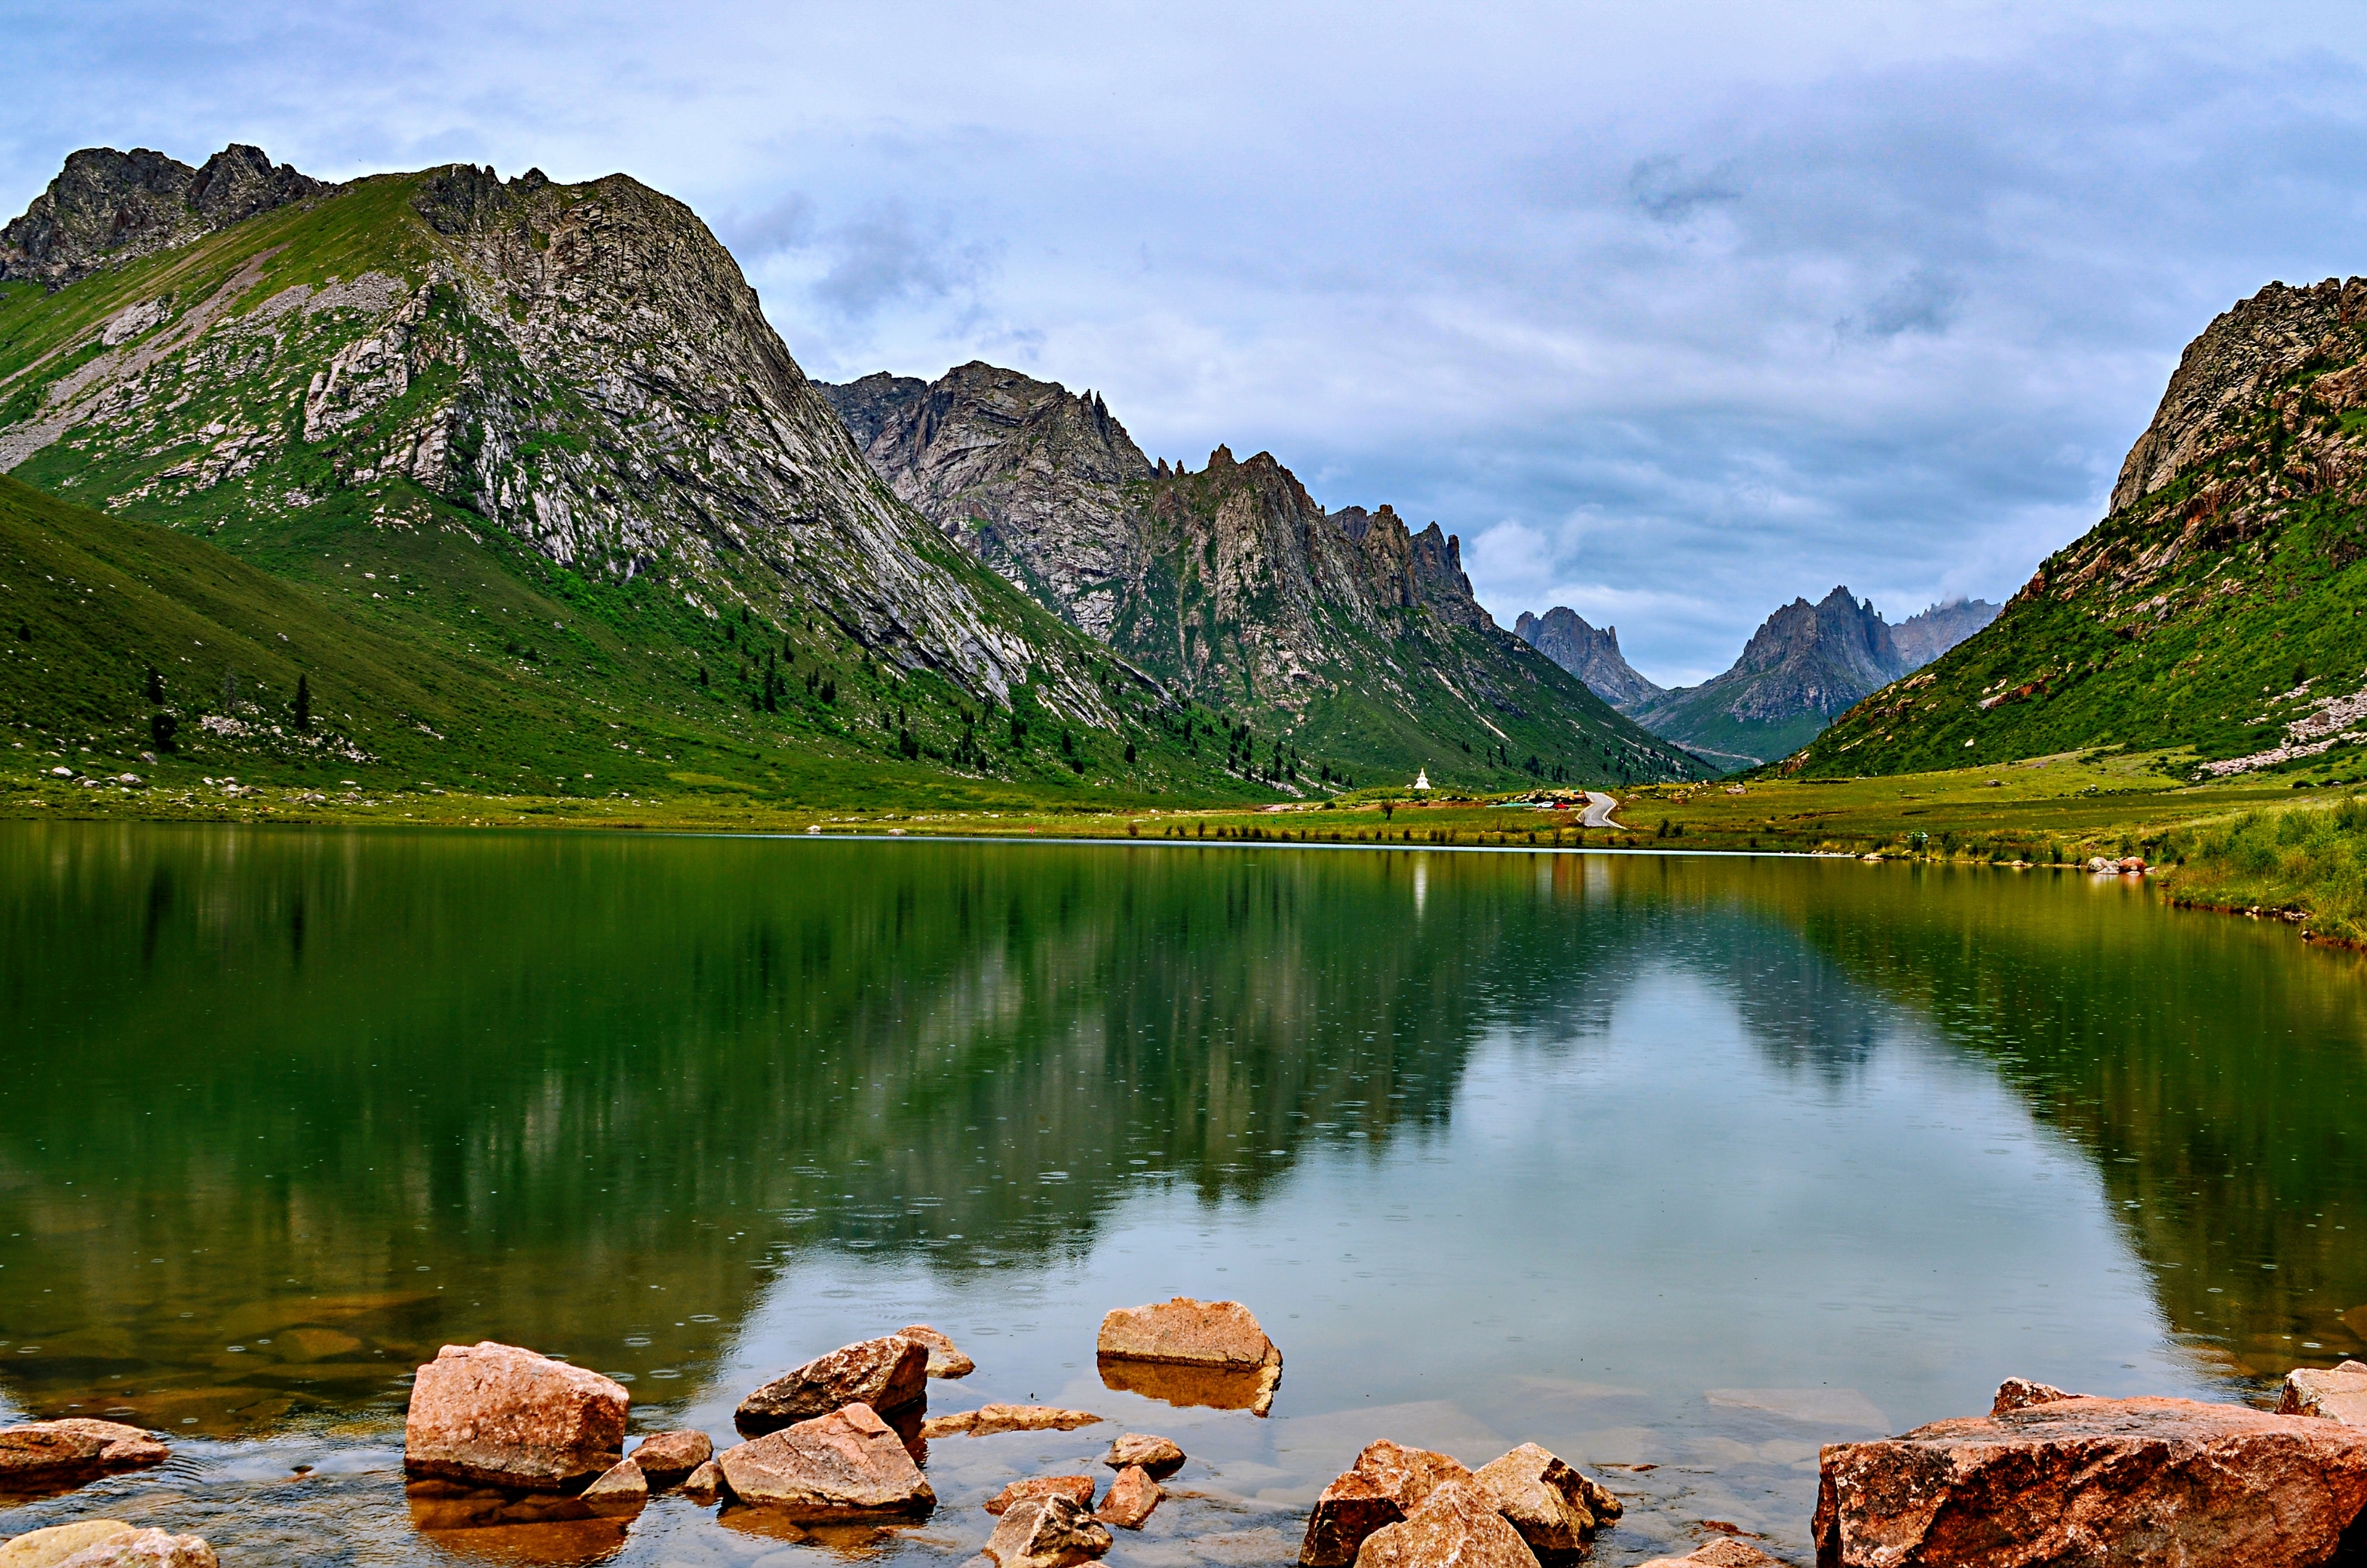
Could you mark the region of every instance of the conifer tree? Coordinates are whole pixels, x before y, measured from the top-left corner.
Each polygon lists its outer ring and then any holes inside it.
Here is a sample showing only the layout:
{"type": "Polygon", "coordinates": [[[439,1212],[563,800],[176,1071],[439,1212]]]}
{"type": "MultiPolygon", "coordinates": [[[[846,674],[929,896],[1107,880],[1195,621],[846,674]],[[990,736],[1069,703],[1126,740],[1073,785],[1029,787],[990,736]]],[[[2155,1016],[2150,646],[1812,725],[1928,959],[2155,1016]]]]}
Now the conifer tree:
{"type": "Polygon", "coordinates": [[[293,704],[295,726],[300,731],[309,731],[311,727],[311,704],[307,675],[300,673],[293,704]]]}

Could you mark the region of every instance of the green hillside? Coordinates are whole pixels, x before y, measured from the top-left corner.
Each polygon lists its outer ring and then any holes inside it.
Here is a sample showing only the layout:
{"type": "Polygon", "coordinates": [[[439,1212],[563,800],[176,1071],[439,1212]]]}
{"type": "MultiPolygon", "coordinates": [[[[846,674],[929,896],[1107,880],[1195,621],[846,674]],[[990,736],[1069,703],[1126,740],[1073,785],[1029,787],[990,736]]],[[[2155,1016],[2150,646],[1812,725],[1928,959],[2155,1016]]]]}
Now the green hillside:
{"type": "Polygon", "coordinates": [[[2110,516],[2047,560],[1991,626],[1925,669],[1866,698],[1784,766],[1807,777],[1918,772],[2110,746],[2187,752],[2198,778],[2265,771],[2316,779],[2362,777],[2367,651],[2367,282],[2272,287],[2218,319],[2186,354],[2155,419],[2124,466],[2110,516]]]}

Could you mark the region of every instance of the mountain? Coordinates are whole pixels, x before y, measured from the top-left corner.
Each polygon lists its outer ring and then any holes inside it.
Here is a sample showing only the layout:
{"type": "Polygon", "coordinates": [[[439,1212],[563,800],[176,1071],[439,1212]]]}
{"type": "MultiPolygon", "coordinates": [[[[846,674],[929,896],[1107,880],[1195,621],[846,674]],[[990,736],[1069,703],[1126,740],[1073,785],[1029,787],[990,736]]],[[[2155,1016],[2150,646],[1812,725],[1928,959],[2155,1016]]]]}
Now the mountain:
{"type": "Polygon", "coordinates": [[[2002,607],[1988,601],[1957,599],[1932,605],[1891,627],[1893,643],[1899,655],[1901,672],[1910,671],[1934,660],[1994,621],[2002,607]]]}
{"type": "Polygon", "coordinates": [[[878,374],[823,389],[887,486],[983,562],[1077,627],[1193,699],[1265,724],[1272,741],[1346,761],[1352,775],[1372,781],[1426,768],[1438,782],[1505,787],[1540,777],[1595,782],[1700,776],[1701,764],[1624,718],[1568,672],[1498,626],[1473,598],[1455,540],[1433,525],[1416,533],[1389,508],[1324,510],[1270,453],[1240,460],[1220,446],[1198,472],[1148,458],[1099,397],[974,361],[929,382],[878,374]]]}
{"type": "MultiPolygon", "coordinates": [[[[235,146],[195,170],[149,152],[81,152],[7,232],[9,280],[0,282],[0,471],[80,506],[203,538],[364,626],[429,648],[460,671],[537,691],[537,722],[591,735],[699,736],[858,791],[864,777],[998,778],[1063,789],[1239,791],[1245,782],[1195,748],[1217,725],[1005,583],[887,491],[765,319],[732,258],[688,208],[621,175],[573,185],[459,164],[326,186],[235,146]]],[[[227,659],[182,649],[204,672],[198,690],[231,689],[227,659]]],[[[112,719],[119,737],[144,728],[148,704],[129,699],[112,719]]]]}
{"type": "Polygon", "coordinates": [[[1637,707],[1664,694],[1664,691],[1634,670],[1620,653],[1615,627],[1594,628],[1566,606],[1556,606],[1541,617],[1524,611],[1516,619],[1514,634],[1586,683],[1590,689],[1623,713],[1632,713],[1637,707]]]}
{"type": "Polygon", "coordinates": [[[1887,773],[2109,746],[2187,750],[2198,778],[2275,768],[2360,771],[2367,652],[2367,278],[2296,288],[2274,283],[2217,318],[2186,348],[2152,420],[2126,457],[2102,522],[2044,562],[1986,630],[1846,715],[1789,765],[1812,775],[1887,773]]]}
{"type": "Polygon", "coordinates": [[[1756,631],[1731,669],[1696,687],[1672,689],[1634,709],[1634,716],[1643,726],[1702,755],[1735,767],[1753,765],[1794,752],[1863,696],[1894,680],[1903,668],[1891,629],[1869,603],[1858,600],[1846,586],[1838,586],[1814,605],[1801,598],[1775,611],[1756,631]]]}

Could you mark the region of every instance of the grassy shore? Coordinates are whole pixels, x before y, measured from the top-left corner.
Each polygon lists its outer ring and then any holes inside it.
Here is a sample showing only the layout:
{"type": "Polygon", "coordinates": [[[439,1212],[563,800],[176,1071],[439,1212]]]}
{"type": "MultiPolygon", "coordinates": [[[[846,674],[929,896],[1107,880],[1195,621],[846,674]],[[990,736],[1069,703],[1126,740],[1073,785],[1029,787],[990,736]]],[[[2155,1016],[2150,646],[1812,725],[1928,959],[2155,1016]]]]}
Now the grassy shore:
{"type": "Polygon", "coordinates": [[[2367,943],[2367,803],[2345,787],[2293,789],[2282,780],[2185,784],[2183,758],[2169,754],[2067,754],[1992,768],[1858,780],[1648,786],[1624,794],[1612,828],[1585,829],[1571,792],[1444,797],[1371,790],[1284,806],[1036,798],[1005,785],[986,801],[907,793],[872,806],[829,808],[742,789],[578,795],[481,793],[428,784],[256,788],[169,763],[144,769],[136,786],[53,776],[54,758],[23,753],[0,764],[0,817],[48,818],[922,836],[933,835],[1444,848],[1669,850],[1849,854],[2073,869],[2096,855],[2144,857],[2165,895],[2191,904],[2280,913],[2327,940],[2367,943]]]}

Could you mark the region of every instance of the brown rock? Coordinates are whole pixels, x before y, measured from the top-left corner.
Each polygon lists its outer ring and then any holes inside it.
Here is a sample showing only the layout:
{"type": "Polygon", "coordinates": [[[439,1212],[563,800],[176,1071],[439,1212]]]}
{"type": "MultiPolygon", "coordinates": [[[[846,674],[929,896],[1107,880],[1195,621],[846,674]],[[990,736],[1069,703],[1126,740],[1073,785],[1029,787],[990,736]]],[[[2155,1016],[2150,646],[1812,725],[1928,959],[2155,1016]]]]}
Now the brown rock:
{"type": "Polygon", "coordinates": [[[606,1471],[580,1495],[581,1500],[596,1513],[617,1514],[637,1512],[648,1503],[651,1488],[646,1475],[635,1459],[627,1458],[606,1471]]]}
{"type": "Polygon", "coordinates": [[[711,1459],[697,1466],[684,1481],[681,1490],[684,1496],[693,1502],[703,1506],[717,1501],[724,1490],[724,1481],[719,1463],[711,1459]]]}
{"type": "Polygon", "coordinates": [[[146,1529],[111,1534],[57,1561],[57,1568],[219,1568],[219,1558],[207,1542],[195,1535],[175,1535],[161,1529],[146,1529]]]}
{"type": "Polygon", "coordinates": [[[630,1456],[652,1486],[666,1486],[690,1473],[711,1459],[714,1451],[712,1441],[705,1433],[692,1430],[677,1430],[650,1435],[636,1447],[630,1456]]]}
{"type": "Polygon", "coordinates": [[[920,1434],[923,1439],[956,1436],[990,1436],[1016,1431],[1070,1430],[1102,1422],[1104,1418],[1091,1413],[1048,1406],[994,1404],[977,1410],[929,1417],[921,1424],[920,1434]]]}
{"type": "Polygon", "coordinates": [[[537,1491],[563,1491],[603,1473],[620,1460],[629,1395],[620,1384],[594,1372],[515,1347],[485,1340],[473,1347],[444,1346],[435,1360],[417,1369],[405,1425],[406,1473],[537,1491]]]}
{"type": "Polygon", "coordinates": [[[1143,1466],[1134,1465],[1121,1470],[1095,1515],[1105,1523],[1130,1529],[1139,1529],[1166,1494],[1143,1466]]]}
{"type": "Polygon", "coordinates": [[[2367,1506],[2367,1433],[2332,1422],[2176,1399],[2071,1397],[1995,1416],[1942,1421],[1889,1440],[1826,1446],[1813,1527],[1821,1568],[1948,1568],[2177,1563],[2186,1568],[2265,1564],[2305,1568],[2332,1562],[2346,1530],[2367,1506]]]}
{"type": "Polygon", "coordinates": [[[975,1370],[975,1361],[958,1349],[946,1335],[925,1325],[914,1325],[897,1330],[898,1337],[912,1339],[923,1346],[928,1354],[926,1375],[931,1378],[954,1379],[965,1376],[975,1370]]]}
{"type": "Polygon", "coordinates": [[[1107,1528],[1082,1511],[1069,1496],[1057,1495],[1018,1503],[1005,1512],[983,1551],[1001,1568],[1069,1568],[1097,1558],[1108,1551],[1114,1540],[1107,1528]]]}
{"type": "Polygon", "coordinates": [[[716,1460],[733,1495],[745,1504],[772,1507],[792,1521],[923,1516],[934,1508],[936,1497],[893,1429],[866,1404],[858,1403],[724,1450],[716,1460]]]}
{"type": "Polygon", "coordinates": [[[1263,1416],[1269,1411],[1275,1386],[1267,1370],[1240,1371],[1128,1359],[1104,1356],[1099,1358],[1096,1365],[1104,1386],[1114,1391],[1131,1393],[1179,1407],[1201,1406],[1225,1410],[1249,1410],[1263,1416]]]}
{"type": "Polygon", "coordinates": [[[1165,1438],[1152,1435],[1127,1433],[1115,1439],[1102,1462],[1114,1469],[1139,1466],[1157,1477],[1171,1473],[1184,1462],[1185,1455],[1179,1446],[1165,1438]]]}
{"type": "Polygon", "coordinates": [[[1782,1568],[1780,1561],[1745,1542],[1728,1538],[1712,1541],[1683,1557],[1666,1557],[1649,1560],[1638,1568],[1782,1568]]]}
{"type": "Polygon", "coordinates": [[[1537,1554],[1567,1554],[1581,1551],[1599,1523],[1616,1517],[1621,1508],[1608,1493],[1546,1450],[1535,1444],[1524,1444],[1478,1470],[1473,1482],[1537,1554]]]}
{"type": "Polygon", "coordinates": [[[2278,1407],[2278,1413],[2327,1419],[2355,1427],[2367,1427],[2367,1364],[2347,1359],[2333,1370],[2296,1369],[2288,1373],[2278,1407]]]}
{"type": "Polygon", "coordinates": [[[1470,1481],[1454,1479],[1437,1486],[1400,1521],[1376,1530],[1364,1540],[1355,1558],[1358,1568],[1536,1568],[1537,1559],[1517,1531],[1490,1505],[1489,1498],[1470,1481]]]}
{"type": "Polygon", "coordinates": [[[0,1485],[49,1483],[155,1463],[169,1457],[169,1448],[141,1428],[104,1420],[71,1418],[0,1428],[0,1485]]]}
{"type": "Polygon", "coordinates": [[[862,1403],[878,1415],[898,1411],[925,1399],[928,1350],[920,1342],[899,1336],[889,1336],[848,1345],[812,1360],[760,1386],[744,1399],[735,1411],[735,1423],[743,1433],[755,1435],[862,1403]]]}
{"type": "Polygon", "coordinates": [[[1266,1415],[1281,1372],[1282,1356],[1248,1309],[1238,1302],[1206,1303],[1180,1296],[1166,1303],[1109,1312],[1101,1325],[1096,1347],[1105,1382],[1109,1382],[1114,1362],[1120,1376],[1126,1375],[1126,1362],[1172,1365],[1229,1374],[1246,1381],[1251,1394],[1246,1407],[1266,1415]]]}
{"type": "Polygon", "coordinates": [[[1991,1416],[1999,1416],[2077,1396],[2053,1386],[2017,1377],[2004,1380],[1993,1400],[1991,1416]]]}
{"type": "Polygon", "coordinates": [[[1069,1496],[1085,1510],[1092,1507],[1095,1485],[1094,1480],[1087,1474],[1030,1478],[1012,1483],[984,1505],[985,1511],[999,1516],[1017,1503],[1055,1495],[1069,1496]]]}
{"type": "Polygon", "coordinates": [[[121,1521],[103,1518],[83,1520],[38,1529],[0,1541],[0,1568],[51,1568],[88,1548],[112,1537],[134,1533],[134,1527],[121,1521]]]}
{"type": "Polygon", "coordinates": [[[1445,1454],[1409,1448],[1383,1438],[1366,1446],[1352,1467],[1328,1484],[1317,1499],[1299,1556],[1303,1568],[1336,1568],[1354,1561],[1364,1541],[1376,1530],[1401,1521],[1439,1485],[1451,1481],[1472,1482],[1473,1472],[1445,1454]]]}

